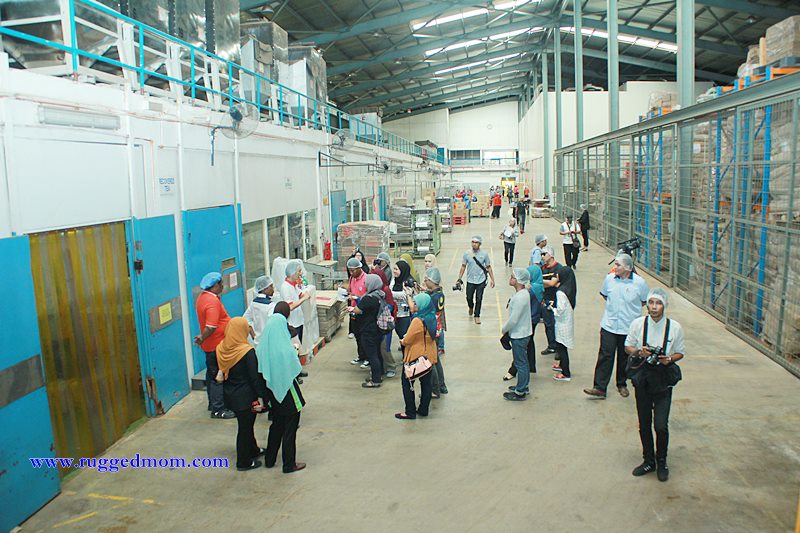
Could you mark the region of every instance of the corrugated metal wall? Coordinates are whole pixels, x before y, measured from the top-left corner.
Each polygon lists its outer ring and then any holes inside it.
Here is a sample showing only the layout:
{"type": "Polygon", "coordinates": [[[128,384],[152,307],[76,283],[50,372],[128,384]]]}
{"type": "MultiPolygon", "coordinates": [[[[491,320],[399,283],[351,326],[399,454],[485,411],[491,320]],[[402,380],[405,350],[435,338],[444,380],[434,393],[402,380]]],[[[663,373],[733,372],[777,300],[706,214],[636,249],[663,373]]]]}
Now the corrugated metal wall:
{"type": "Polygon", "coordinates": [[[127,262],[125,230],[123,222],[30,235],[31,269],[33,273],[45,376],[58,457],[95,457],[121,437],[130,424],[145,415],[129,270],[127,262]]]}

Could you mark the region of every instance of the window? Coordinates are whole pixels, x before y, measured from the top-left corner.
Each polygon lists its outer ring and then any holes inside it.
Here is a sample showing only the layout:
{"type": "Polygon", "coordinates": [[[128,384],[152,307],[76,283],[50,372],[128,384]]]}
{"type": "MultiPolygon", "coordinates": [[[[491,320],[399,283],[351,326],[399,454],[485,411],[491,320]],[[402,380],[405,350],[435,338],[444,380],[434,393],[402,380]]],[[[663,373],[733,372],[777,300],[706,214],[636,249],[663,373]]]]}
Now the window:
{"type": "Polygon", "coordinates": [[[312,258],[318,254],[318,244],[317,221],[317,209],[305,211],[305,224],[306,232],[305,230],[306,248],[306,258],[312,258]]]}
{"type": "Polygon", "coordinates": [[[514,150],[506,150],[488,151],[489,150],[483,152],[483,165],[514,165],[518,164],[518,151],[514,150]]]}
{"type": "Polygon", "coordinates": [[[244,253],[245,285],[245,289],[253,286],[256,278],[260,276],[266,275],[267,270],[266,265],[265,246],[263,229],[265,224],[262,220],[248,223],[242,225],[244,253]]]}
{"type": "Polygon", "coordinates": [[[270,269],[276,257],[286,257],[285,246],[285,239],[286,235],[285,230],[285,216],[279,216],[267,219],[269,251],[269,263],[270,269]]]}
{"type": "Polygon", "coordinates": [[[303,236],[303,212],[296,212],[288,215],[289,254],[288,259],[303,259],[303,245],[304,241],[303,236]]]}

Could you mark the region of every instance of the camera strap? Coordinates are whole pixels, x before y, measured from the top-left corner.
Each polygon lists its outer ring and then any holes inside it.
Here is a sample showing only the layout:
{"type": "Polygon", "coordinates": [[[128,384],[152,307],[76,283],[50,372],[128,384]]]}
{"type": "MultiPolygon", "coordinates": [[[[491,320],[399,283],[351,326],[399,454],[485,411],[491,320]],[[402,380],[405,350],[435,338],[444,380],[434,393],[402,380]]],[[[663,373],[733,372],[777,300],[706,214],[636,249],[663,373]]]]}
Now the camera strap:
{"type": "MultiPolygon", "coordinates": [[[[667,350],[668,337],[670,329],[670,319],[667,319],[665,330],[664,338],[662,344],[665,355],[667,350]]],[[[649,316],[645,318],[643,332],[642,344],[646,346],[648,345],[647,340],[648,330],[649,316]]]]}
{"type": "Polygon", "coordinates": [[[478,259],[474,253],[472,257],[472,258],[482,271],[485,277],[485,278],[484,282],[488,280],[488,271],[478,259]]]}

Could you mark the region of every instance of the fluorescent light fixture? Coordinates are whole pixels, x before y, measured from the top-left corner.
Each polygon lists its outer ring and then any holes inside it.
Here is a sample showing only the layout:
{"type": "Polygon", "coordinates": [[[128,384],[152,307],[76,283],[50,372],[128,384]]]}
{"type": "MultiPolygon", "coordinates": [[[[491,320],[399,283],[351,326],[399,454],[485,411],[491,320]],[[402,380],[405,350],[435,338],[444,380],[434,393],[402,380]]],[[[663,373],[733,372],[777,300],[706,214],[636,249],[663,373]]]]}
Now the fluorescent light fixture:
{"type": "MultiPolygon", "coordinates": [[[[462,20],[489,13],[490,8],[479,8],[463,12],[438,18],[428,22],[415,23],[411,26],[414,32],[424,27],[431,27],[448,23],[462,20]]],[[[512,10],[523,5],[530,3],[537,3],[542,0],[514,0],[516,1],[506,2],[494,5],[491,9],[505,11],[512,10]]]]}
{"type": "Polygon", "coordinates": [[[41,124],[110,130],[115,130],[120,128],[120,119],[116,116],[106,115],[81,111],[45,106],[39,106],[39,120],[41,124]]]}
{"type": "MultiPolygon", "coordinates": [[[[516,1],[507,2],[493,5],[496,10],[511,10],[522,6],[531,2],[531,0],[514,0],[516,1]]],[[[541,0],[536,0],[536,4],[541,0]]]]}
{"type": "Polygon", "coordinates": [[[488,60],[479,61],[463,65],[461,65],[440,70],[435,72],[434,75],[437,75],[456,71],[466,69],[472,68],[478,66],[485,65],[489,63],[496,63],[504,61],[508,59],[514,58],[522,55],[522,53],[515,53],[488,60]]]}
{"type": "Polygon", "coordinates": [[[472,40],[454,44],[446,47],[428,50],[424,53],[427,57],[435,54],[472,46],[479,44],[486,43],[490,41],[500,41],[524,34],[529,33],[531,34],[541,32],[545,30],[545,28],[539,26],[493,35],[487,38],[483,38],[476,40],[472,40]]]}
{"type": "MultiPolygon", "coordinates": [[[[636,46],[639,46],[666,51],[673,53],[677,53],[678,48],[676,44],[672,43],[623,34],[618,34],[618,41],[636,46]]],[[[581,35],[597,37],[608,40],[608,33],[600,30],[588,28],[582,28],[581,35]]],[[[561,32],[575,34],[575,27],[561,27],[561,32]]]]}

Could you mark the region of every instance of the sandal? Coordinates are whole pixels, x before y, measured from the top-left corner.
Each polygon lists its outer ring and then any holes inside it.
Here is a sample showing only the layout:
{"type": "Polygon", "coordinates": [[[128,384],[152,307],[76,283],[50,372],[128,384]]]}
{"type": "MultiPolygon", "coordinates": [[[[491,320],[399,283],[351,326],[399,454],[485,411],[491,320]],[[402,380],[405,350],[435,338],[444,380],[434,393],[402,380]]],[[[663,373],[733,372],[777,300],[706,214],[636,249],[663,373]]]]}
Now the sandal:
{"type": "Polygon", "coordinates": [[[401,412],[395,413],[395,418],[402,420],[413,420],[417,417],[413,417],[401,412]]]}
{"type": "Polygon", "coordinates": [[[371,381],[366,381],[361,384],[362,388],[377,388],[381,386],[381,383],[374,383],[374,382],[370,380],[371,381]]]}
{"type": "Polygon", "coordinates": [[[504,381],[508,381],[513,379],[515,377],[511,375],[511,374],[507,372],[503,377],[502,380],[504,381]]]}

